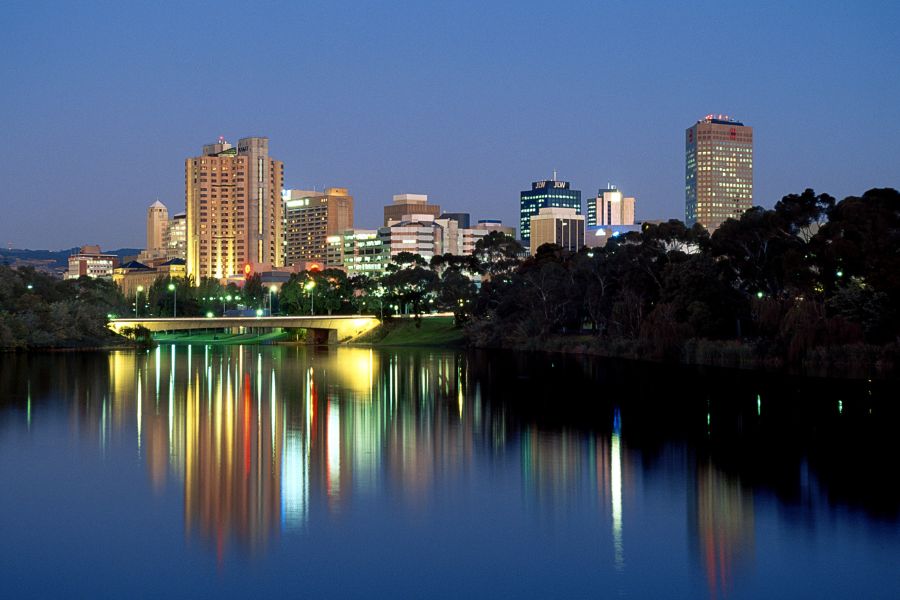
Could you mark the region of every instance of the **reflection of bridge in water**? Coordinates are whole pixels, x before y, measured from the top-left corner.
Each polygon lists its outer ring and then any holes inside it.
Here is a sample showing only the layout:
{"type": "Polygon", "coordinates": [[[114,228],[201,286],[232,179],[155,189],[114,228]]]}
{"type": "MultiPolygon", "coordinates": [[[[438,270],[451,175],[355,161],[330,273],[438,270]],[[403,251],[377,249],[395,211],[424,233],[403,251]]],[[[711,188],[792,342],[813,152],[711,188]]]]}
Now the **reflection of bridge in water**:
{"type": "Polygon", "coordinates": [[[152,318],[126,318],[112,319],[109,324],[110,329],[118,333],[127,328],[143,327],[152,332],[169,332],[199,330],[225,330],[240,333],[263,329],[300,329],[309,331],[316,343],[336,343],[350,340],[371,330],[380,323],[379,319],[370,316],[358,315],[342,315],[326,316],[268,316],[246,317],[212,317],[152,318]]]}

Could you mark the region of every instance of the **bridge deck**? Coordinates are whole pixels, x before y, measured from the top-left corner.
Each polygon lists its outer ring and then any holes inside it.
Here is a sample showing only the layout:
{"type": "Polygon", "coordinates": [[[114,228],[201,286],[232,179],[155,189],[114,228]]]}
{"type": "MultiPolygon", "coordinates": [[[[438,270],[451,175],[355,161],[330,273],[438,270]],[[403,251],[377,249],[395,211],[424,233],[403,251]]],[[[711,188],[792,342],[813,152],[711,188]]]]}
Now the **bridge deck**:
{"type": "Polygon", "coordinates": [[[214,317],[210,318],[198,317],[163,318],[124,318],[112,319],[109,323],[109,327],[118,333],[124,328],[143,327],[152,332],[210,329],[235,329],[242,328],[265,329],[303,329],[326,333],[329,342],[344,341],[358,336],[376,327],[381,322],[377,318],[365,315],[325,315],[321,316],[271,316],[249,317],[214,317]]]}

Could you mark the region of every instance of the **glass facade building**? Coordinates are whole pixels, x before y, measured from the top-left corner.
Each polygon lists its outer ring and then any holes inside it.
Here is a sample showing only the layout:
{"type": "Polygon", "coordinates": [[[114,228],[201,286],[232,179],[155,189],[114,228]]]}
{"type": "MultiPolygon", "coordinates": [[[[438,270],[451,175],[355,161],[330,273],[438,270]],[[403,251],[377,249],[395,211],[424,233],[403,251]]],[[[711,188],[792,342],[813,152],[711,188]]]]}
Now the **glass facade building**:
{"type": "Polygon", "coordinates": [[[570,208],[575,209],[577,215],[581,215],[581,191],[570,189],[570,183],[565,181],[558,181],[554,179],[533,182],[530,190],[520,192],[520,225],[521,241],[526,248],[530,246],[531,217],[538,215],[541,208],[570,208]]]}

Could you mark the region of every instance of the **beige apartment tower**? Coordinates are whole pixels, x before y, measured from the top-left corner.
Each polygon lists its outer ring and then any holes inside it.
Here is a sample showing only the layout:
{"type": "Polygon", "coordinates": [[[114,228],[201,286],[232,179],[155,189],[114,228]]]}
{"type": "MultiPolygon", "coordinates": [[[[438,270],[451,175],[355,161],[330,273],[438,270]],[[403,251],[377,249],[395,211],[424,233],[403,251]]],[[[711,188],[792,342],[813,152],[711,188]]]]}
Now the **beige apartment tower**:
{"type": "Polygon", "coordinates": [[[685,190],[686,194],[685,221],[689,227],[698,222],[711,231],[715,229],[728,218],[737,218],[753,205],[753,129],[725,115],[708,115],[686,130],[686,173],[685,190]]]}
{"type": "Polygon", "coordinates": [[[635,198],[623,196],[622,192],[613,185],[608,185],[606,189],[600,189],[596,197],[588,200],[587,227],[622,225],[634,225],[635,198]]]}
{"type": "Polygon", "coordinates": [[[217,143],[204,146],[202,154],[185,160],[187,273],[197,284],[202,277],[222,279],[243,273],[246,267],[260,264],[275,267],[283,265],[282,231],[283,208],[281,194],[283,183],[283,163],[268,156],[268,137],[241,138],[235,148],[221,137],[217,143]]]}
{"type": "Polygon", "coordinates": [[[334,260],[329,261],[328,238],[340,235],[346,230],[353,228],[353,198],[346,188],[331,187],[322,192],[299,190],[283,190],[284,214],[284,263],[289,266],[311,261],[320,262],[328,266],[337,266],[334,260]]]}

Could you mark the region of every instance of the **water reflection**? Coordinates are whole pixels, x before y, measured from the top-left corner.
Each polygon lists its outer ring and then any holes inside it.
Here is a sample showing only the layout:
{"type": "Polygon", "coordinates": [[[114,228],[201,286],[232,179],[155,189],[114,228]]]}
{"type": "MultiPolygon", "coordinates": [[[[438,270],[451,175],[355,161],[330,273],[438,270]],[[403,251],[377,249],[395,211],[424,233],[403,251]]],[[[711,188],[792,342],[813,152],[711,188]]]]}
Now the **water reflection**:
{"type": "MultiPolygon", "coordinates": [[[[538,359],[484,357],[452,352],[383,352],[362,348],[164,347],[152,351],[32,358],[16,355],[0,364],[0,389],[4,390],[3,421],[19,423],[29,432],[53,406],[68,413],[68,430],[79,439],[90,439],[101,455],[125,446],[142,462],[154,494],[162,496],[174,485],[183,495],[183,520],[188,541],[199,540],[221,562],[233,550],[253,556],[267,553],[285,535],[304,535],[315,522],[341,518],[354,504],[389,495],[411,512],[427,512],[447,489],[470,489],[470,478],[499,479],[498,472],[517,473],[522,500],[538,519],[553,526],[580,514],[602,524],[593,561],[620,574],[648,568],[635,562],[654,541],[638,516],[651,495],[666,496],[674,514],[687,515],[687,548],[702,570],[709,597],[730,596],[743,577],[753,573],[757,548],[757,497],[777,498],[784,510],[799,510],[812,528],[820,511],[858,510],[895,529],[900,498],[883,479],[873,475],[896,447],[890,436],[871,436],[898,416],[869,388],[856,396],[844,386],[830,391],[844,399],[819,398],[820,388],[760,406],[783,380],[735,391],[729,378],[702,392],[673,393],[677,375],[640,380],[580,358],[546,364],[538,359]],[[863,478],[856,463],[861,454],[869,458],[863,478]],[[605,383],[602,393],[590,391],[597,380],[605,383]]],[[[673,540],[672,553],[684,550],[673,540]]]]}

